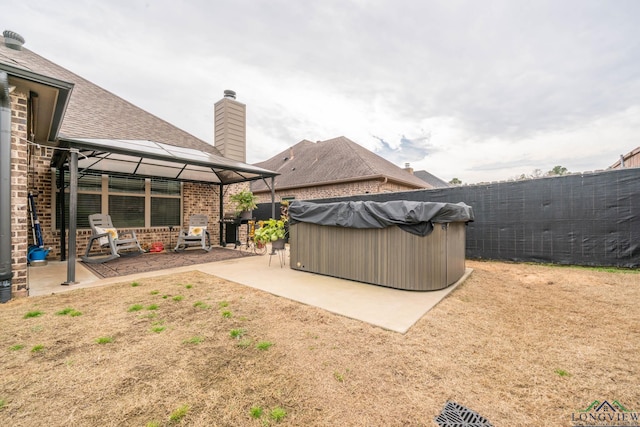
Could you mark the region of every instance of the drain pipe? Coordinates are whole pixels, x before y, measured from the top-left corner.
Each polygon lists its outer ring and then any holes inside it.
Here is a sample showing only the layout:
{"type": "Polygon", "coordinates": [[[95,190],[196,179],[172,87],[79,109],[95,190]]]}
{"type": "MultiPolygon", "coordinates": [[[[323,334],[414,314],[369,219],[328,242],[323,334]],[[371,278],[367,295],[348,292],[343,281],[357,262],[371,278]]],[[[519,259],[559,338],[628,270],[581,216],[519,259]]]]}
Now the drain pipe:
{"type": "Polygon", "coordinates": [[[9,92],[8,76],[6,72],[0,72],[0,302],[4,303],[11,299],[11,286],[13,274],[12,269],[11,219],[11,112],[9,92]]]}

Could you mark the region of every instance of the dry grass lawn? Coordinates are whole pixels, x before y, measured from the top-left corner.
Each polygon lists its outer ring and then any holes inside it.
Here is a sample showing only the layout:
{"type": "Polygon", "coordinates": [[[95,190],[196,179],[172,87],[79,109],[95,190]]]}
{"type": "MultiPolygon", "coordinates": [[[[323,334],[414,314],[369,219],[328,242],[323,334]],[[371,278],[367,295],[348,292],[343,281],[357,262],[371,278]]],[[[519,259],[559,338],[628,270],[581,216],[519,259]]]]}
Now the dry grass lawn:
{"type": "Polygon", "coordinates": [[[449,399],[483,414],[495,426],[571,426],[571,414],[587,407],[593,400],[617,400],[640,413],[640,309],[640,275],[635,272],[608,272],[591,269],[488,262],[469,262],[473,275],[403,335],[200,273],[140,280],[137,287],[129,283],[14,301],[0,306],[0,425],[7,426],[370,426],[436,426],[434,419],[449,399]]]}

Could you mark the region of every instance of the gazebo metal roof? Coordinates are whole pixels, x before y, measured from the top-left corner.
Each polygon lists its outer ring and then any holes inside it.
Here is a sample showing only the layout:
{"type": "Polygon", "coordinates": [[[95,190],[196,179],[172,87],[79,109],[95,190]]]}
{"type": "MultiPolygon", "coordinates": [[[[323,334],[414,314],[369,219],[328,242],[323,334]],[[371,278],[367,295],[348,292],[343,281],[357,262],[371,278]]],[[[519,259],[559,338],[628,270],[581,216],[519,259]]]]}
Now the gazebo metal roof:
{"type": "Polygon", "coordinates": [[[153,141],[141,140],[66,138],[61,136],[59,140],[60,144],[52,159],[52,164],[58,168],[62,168],[66,159],[68,150],[73,148],[78,150],[78,169],[82,171],[89,170],[107,173],[147,177],[158,177],[177,180],[225,185],[274,177],[279,173],[232,160],[210,153],[195,149],[175,146],[153,141]]]}

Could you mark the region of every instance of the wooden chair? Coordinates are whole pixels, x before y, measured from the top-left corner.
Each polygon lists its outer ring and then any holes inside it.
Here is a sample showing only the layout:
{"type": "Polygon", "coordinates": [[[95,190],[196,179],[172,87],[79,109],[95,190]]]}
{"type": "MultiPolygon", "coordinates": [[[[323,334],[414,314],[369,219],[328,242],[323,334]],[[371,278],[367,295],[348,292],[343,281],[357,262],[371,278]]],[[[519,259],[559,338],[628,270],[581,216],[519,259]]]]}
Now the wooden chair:
{"type": "Polygon", "coordinates": [[[200,246],[204,251],[211,251],[210,235],[207,229],[208,223],[208,219],[207,215],[201,214],[193,214],[189,220],[189,226],[187,230],[183,229],[180,231],[174,251],[178,252],[184,250],[190,246],[200,246]]]}
{"type": "Polygon", "coordinates": [[[110,215],[94,214],[89,216],[89,222],[92,230],[92,234],[87,245],[85,254],[82,258],[83,261],[89,263],[103,263],[118,258],[122,254],[139,254],[144,252],[141,247],[133,230],[119,231],[113,226],[110,215]],[[92,253],[92,248],[96,241],[99,247],[102,251],[98,254],[92,253]],[[106,255],[104,249],[108,249],[106,255]]]}

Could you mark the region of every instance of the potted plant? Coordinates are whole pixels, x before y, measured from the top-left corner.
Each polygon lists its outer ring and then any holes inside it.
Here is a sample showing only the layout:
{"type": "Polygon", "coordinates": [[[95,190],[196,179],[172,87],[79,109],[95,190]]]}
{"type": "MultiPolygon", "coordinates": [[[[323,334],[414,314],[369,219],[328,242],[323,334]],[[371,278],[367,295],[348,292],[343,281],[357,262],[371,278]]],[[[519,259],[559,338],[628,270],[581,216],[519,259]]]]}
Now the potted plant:
{"type": "Polygon", "coordinates": [[[257,198],[251,191],[247,190],[242,190],[241,192],[234,194],[230,196],[230,200],[235,203],[236,214],[244,219],[250,219],[252,214],[253,209],[257,208],[257,203],[256,205],[257,198]]]}
{"type": "Polygon", "coordinates": [[[286,224],[286,219],[282,218],[278,220],[272,218],[268,220],[259,222],[260,227],[255,230],[255,235],[254,239],[257,244],[261,244],[272,243],[272,250],[280,249],[284,249],[285,239],[287,235],[286,224]]]}

